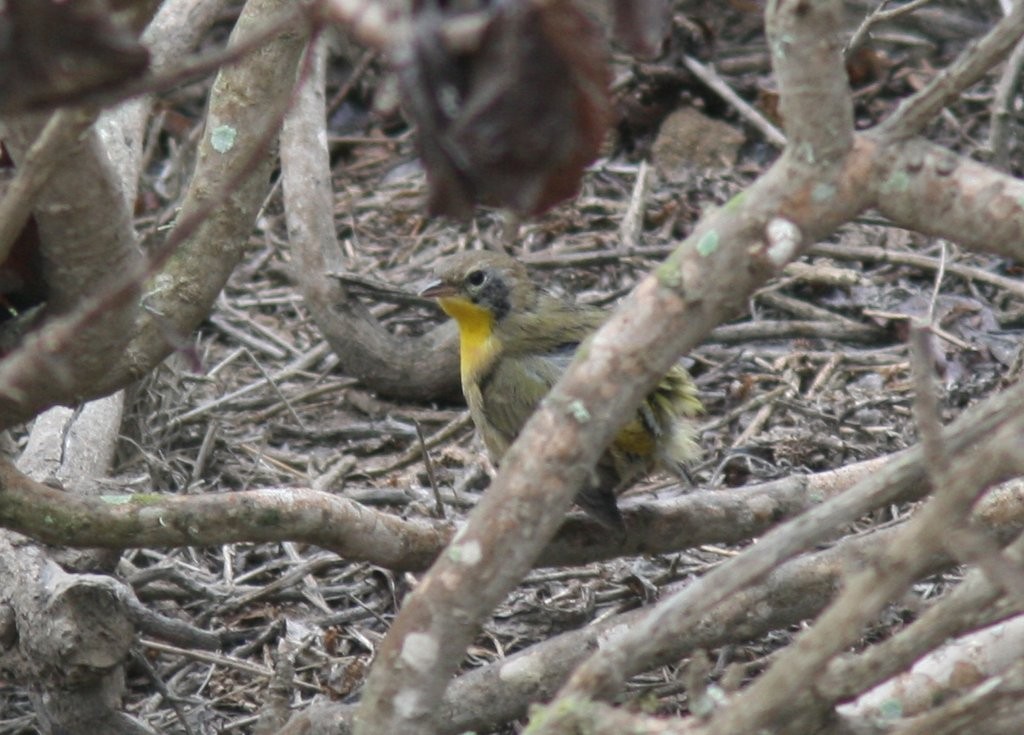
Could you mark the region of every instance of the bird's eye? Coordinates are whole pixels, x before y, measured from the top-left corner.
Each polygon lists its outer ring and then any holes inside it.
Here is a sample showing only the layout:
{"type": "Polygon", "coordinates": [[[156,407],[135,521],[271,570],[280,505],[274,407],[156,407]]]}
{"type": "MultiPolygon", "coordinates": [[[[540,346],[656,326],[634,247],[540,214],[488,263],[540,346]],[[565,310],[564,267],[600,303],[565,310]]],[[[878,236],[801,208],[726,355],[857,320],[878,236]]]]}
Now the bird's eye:
{"type": "Polygon", "coordinates": [[[485,280],[485,273],[480,270],[474,270],[466,275],[466,282],[472,286],[477,287],[483,284],[485,280]]]}

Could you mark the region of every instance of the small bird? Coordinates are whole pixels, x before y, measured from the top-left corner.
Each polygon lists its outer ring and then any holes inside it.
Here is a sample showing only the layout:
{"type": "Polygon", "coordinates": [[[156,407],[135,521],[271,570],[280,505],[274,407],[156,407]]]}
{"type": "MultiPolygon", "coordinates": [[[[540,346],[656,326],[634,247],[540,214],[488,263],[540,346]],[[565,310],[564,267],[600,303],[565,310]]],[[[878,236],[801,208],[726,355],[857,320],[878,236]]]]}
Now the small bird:
{"type": "MultiPolygon", "coordinates": [[[[567,368],[577,348],[608,316],[604,309],[567,302],[535,286],[523,264],[506,255],[472,250],[446,258],[436,268],[437,279],[420,292],[422,296],[436,298],[442,309],[457,322],[460,335],[461,384],[474,423],[494,464],[498,464],[531,414],[567,368]]],[[[625,528],[615,497],[633,482],[657,468],[685,475],[685,465],[700,455],[693,418],[703,411],[692,377],[678,364],[651,391],[599,460],[594,473],[576,497],[577,504],[606,526],[619,530],[625,528]]]]}

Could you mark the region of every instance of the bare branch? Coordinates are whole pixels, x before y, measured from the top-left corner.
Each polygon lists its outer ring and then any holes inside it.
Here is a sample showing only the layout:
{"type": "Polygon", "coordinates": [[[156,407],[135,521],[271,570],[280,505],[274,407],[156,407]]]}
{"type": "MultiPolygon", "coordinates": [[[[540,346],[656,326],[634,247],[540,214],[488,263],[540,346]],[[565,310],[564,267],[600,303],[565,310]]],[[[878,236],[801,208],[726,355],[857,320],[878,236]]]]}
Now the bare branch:
{"type": "Polygon", "coordinates": [[[43,542],[109,548],[219,544],[235,541],[277,541],[287,538],[314,543],[348,558],[367,559],[386,567],[420,569],[427,565],[451,535],[448,526],[405,521],[393,515],[372,510],[350,500],[326,493],[297,489],[268,489],[217,495],[181,496],[150,494],[86,496],[69,493],[29,480],[6,462],[0,461],[0,487],[2,494],[0,521],[4,527],[29,534],[43,542]]]}
{"type": "Polygon", "coordinates": [[[66,149],[93,124],[96,118],[95,111],[80,109],[63,109],[50,116],[36,138],[25,152],[17,170],[16,175],[0,203],[0,262],[6,260],[15,239],[28,221],[40,192],[46,184],[55,167],[61,162],[66,149]]]}
{"type": "MultiPolygon", "coordinates": [[[[780,563],[809,547],[841,525],[886,502],[889,493],[925,483],[921,448],[915,448],[892,462],[884,470],[766,535],[749,551],[710,572],[678,594],[663,601],[643,624],[635,627],[612,646],[607,646],[575,674],[566,690],[606,696],[616,691],[627,676],[646,669],[649,663],[689,621],[706,613],[713,605],[767,574],[780,563]]],[[[950,452],[970,456],[975,445],[990,436],[997,426],[1010,425],[1016,418],[1015,400],[1024,400],[1024,385],[962,416],[943,433],[950,452]]]]}
{"type": "Polygon", "coordinates": [[[765,138],[768,142],[780,148],[786,147],[786,139],[782,132],[758,110],[744,100],[721,79],[714,69],[703,64],[692,56],[686,55],[682,58],[684,65],[696,76],[739,112],[743,118],[756,128],[765,138]]]}
{"type": "MultiPolygon", "coordinates": [[[[975,698],[970,691],[983,682],[983,690],[999,689],[1001,682],[1014,677],[1019,678],[1019,664],[1024,651],[1024,617],[1018,616],[1012,619],[1000,621],[988,628],[970,633],[955,640],[938,640],[939,647],[916,663],[910,670],[860,697],[857,702],[842,709],[843,714],[851,719],[877,717],[883,708],[893,709],[894,704],[899,703],[904,724],[912,732],[939,732],[941,718],[949,717],[949,709],[941,706],[927,713],[923,704],[939,701],[952,702],[957,711],[969,706],[975,698]],[[954,695],[959,693],[968,695],[959,700],[954,695]],[[972,676],[962,676],[965,670],[971,670],[972,676]],[[931,723],[931,728],[923,729],[924,723],[931,723]]],[[[904,732],[899,723],[894,723],[894,732],[904,732]]],[[[990,713],[986,712],[980,719],[988,723],[990,713]]],[[[963,723],[959,723],[954,733],[962,731],[963,723]]]]}
{"type": "MultiPolygon", "coordinates": [[[[451,525],[410,523],[327,493],[299,488],[175,497],[145,493],[138,496],[92,493],[85,498],[25,479],[11,469],[0,502],[0,523],[42,541],[73,547],[118,548],[202,543],[210,545],[259,540],[299,540],[331,548],[349,558],[370,560],[383,567],[424,570],[451,539],[451,525]],[[409,544],[401,556],[381,555],[372,542],[360,547],[358,529],[377,523],[380,533],[394,533],[393,544],[400,544],[400,534],[409,534],[409,544]],[[269,513],[278,518],[273,529],[248,529],[269,513]],[[327,519],[320,530],[311,529],[306,518],[317,510],[327,519]],[[196,516],[205,520],[196,526],[196,516]]],[[[671,553],[706,543],[722,543],[750,538],[818,503],[821,498],[838,494],[862,477],[876,473],[881,462],[873,460],[837,470],[728,491],[692,492],[678,498],[655,502],[624,504],[623,512],[631,527],[623,538],[610,538],[604,529],[585,516],[568,518],[561,532],[538,557],[538,565],[555,566],[586,563],[627,553],[671,553]]],[[[28,468],[49,479],[55,460],[27,456],[28,468]]],[[[925,486],[906,485],[905,499],[915,499],[925,486]]],[[[81,437],[72,436],[73,454],[89,448],[75,448],[81,437]]]]}
{"type": "Polygon", "coordinates": [[[1024,667],[1018,658],[1005,673],[984,680],[961,697],[956,697],[932,710],[897,724],[891,731],[895,735],[959,735],[967,730],[980,735],[1014,735],[1019,731],[1024,712],[1020,693],[1024,685],[1024,667]]]}
{"type": "MultiPolygon", "coordinates": [[[[768,633],[814,617],[829,603],[844,572],[897,535],[899,529],[891,528],[845,539],[831,547],[789,561],[773,569],[765,579],[715,606],[704,616],[689,616],[671,637],[667,636],[648,666],[670,665],[695,652],[757,639],[768,633]]],[[[453,681],[442,702],[438,735],[454,735],[468,731],[487,732],[525,714],[530,704],[551,698],[576,666],[582,663],[596,648],[615,644],[628,631],[642,625],[655,611],[649,607],[603,618],[589,626],[550,638],[489,665],[467,672],[453,681]]],[[[981,502],[975,514],[990,531],[1007,540],[1024,524],[1024,498],[1018,485],[997,490],[981,502]]],[[[339,721],[351,722],[354,705],[314,704],[295,717],[281,735],[328,735],[339,721]]],[[[871,656],[860,665],[837,669],[827,680],[836,689],[847,683],[842,674],[852,669],[860,675],[853,680],[861,682],[847,697],[868,688],[873,667],[883,664],[882,671],[895,672],[887,659],[871,656]]],[[[964,618],[947,616],[940,641],[969,629],[970,625],[983,625],[989,616],[978,614],[964,618]]],[[[936,556],[931,574],[956,562],[948,556],[936,556]]],[[[956,605],[957,610],[971,609],[972,602],[982,602],[991,598],[974,596],[956,605]]],[[[665,588],[666,595],[679,594],[690,581],[665,588]]],[[[904,653],[897,659],[907,665],[915,658],[904,653]]],[[[918,643],[923,630],[915,635],[918,643]]]]}
{"type": "Polygon", "coordinates": [[[1024,42],[1019,42],[1008,60],[997,85],[989,137],[988,149],[991,153],[992,164],[1001,170],[1007,170],[1010,163],[1008,159],[1010,138],[1009,129],[1014,122],[1013,101],[1019,87],[1024,59],[1024,42]]]}
{"type": "Polygon", "coordinates": [[[867,15],[852,35],[844,50],[844,54],[849,57],[851,53],[859,48],[867,38],[871,28],[875,25],[901,16],[910,13],[927,4],[933,0],[910,0],[902,5],[890,10],[885,9],[891,0],[881,0],[876,8],[867,15]]]}
{"type": "Polygon", "coordinates": [[[814,12],[805,13],[783,2],[772,2],[766,9],[766,31],[769,38],[773,65],[780,91],[779,102],[787,139],[787,152],[805,162],[829,165],[848,153],[853,143],[853,105],[842,60],[842,45],[839,36],[842,9],[839,3],[827,2],[814,5],[814,12]]]}
{"type": "Polygon", "coordinates": [[[1013,10],[985,36],[967,48],[958,60],[938,73],[924,89],[903,101],[893,114],[878,127],[878,133],[891,140],[905,139],[919,133],[940,111],[943,107],[960,95],[962,91],[976,82],[996,64],[1008,55],[1024,34],[1024,3],[1014,3],[1013,10]]]}
{"type": "MultiPolygon", "coordinates": [[[[1019,600],[1014,604],[991,607],[999,600],[1002,590],[988,580],[981,570],[972,570],[961,584],[927,610],[910,625],[889,639],[856,656],[838,659],[830,663],[827,673],[815,687],[822,696],[831,701],[841,701],[865,692],[857,701],[839,709],[845,716],[855,716],[892,695],[893,686],[882,682],[906,669],[928,651],[938,647],[951,638],[966,631],[998,621],[1019,611],[1023,603],[1019,600]],[[881,685],[870,691],[865,691],[876,684],[881,685]]],[[[1017,562],[1021,563],[1024,540],[1020,536],[1008,550],[1017,562]]]]}
{"type": "Polygon", "coordinates": [[[121,712],[117,704],[125,686],[120,666],[134,642],[134,629],[129,611],[122,600],[133,595],[122,584],[106,576],[67,574],[37,546],[23,544],[6,531],[0,535],[0,571],[7,582],[0,593],[0,606],[14,612],[9,629],[4,631],[5,639],[12,642],[0,655],[0,664],[20,679],[35,681],[36,710],[57,730],[75,734],[98,732],[126,735],[153,732],[135,719],[121,712]]]}
{"type": "Polygon", "coordinates": [[[588,346],[586,360],[578,359],[531,419],[505,457],[502,471],[450,548],[408,599],[380,649],[368,682],[356,733],[419,733],[428,732],[445,685],[480,621],[532,564],[542,542],[552,537],[582,480],[629,412],[683,350],[691,347],[715,325],[740,308],[750,292],[799,253],[799,246],[822,236],[868,203],[861,180],[866,171],[854,164],[851,104],[836,38],[839,4],[785,5],[768,12],[776,28],[784,28],[786,43],[774,45],[791,148],[750,190],[704,221],[655,274],[642,281],[588,346]],[[797,7],[802,14],[799,21],[781,16],[797,7]],[[796,237],[772,238],[770,231],[794,232],[796,237]]]}
{"type": "Polygon", "coordinates": [[[877,208],[897,225],[950,240],[964,247],[998,254],[1024,262],[1024,182],[922,140],[911,140],[902,145],[884,147],[890,155],[879,158],[877,208]]]}
{"type": "MultiPolygon", "coordinates": [[[[150,74],[158,76],[188,54],[214,21],[218,12],[227,4],[227,0],[168,0],[161,4],[154,17],[140,38],[150,53],[150,74]]],[[[141,97],[130,99],[119,106],[103,110],[98,127],[113,158],[123,161],[121,171],[129,202],[135,201],[142,160],[142,154],[145,126],[153,107],[155,96],[147,93],[141,97]]]]}
{"type": "MultiPolygon", "coordinates": [[[[127,274],[137,279],[142,267],[142,253],[139,249],[121,172],[116,170],[95,127],[83,129],[82,123],[94,117],[91,113],[72,113],[54,112],[55,122],[47,126],[39,116],[22,116],[4,122],[5,140],[17,160],[41,130],[48,129],[43,143],[53,142],[39,151],[53,164],[59,156],[61,167],[59,176],[50,176],[38,191],[34,214],[38,226],[44,278],[48,289],[45,318],[68,315],[95,293],[111,288],[127,274]]],[[[136,282],[125,299],[105,311],[102,319],[83,324],[66,348],[73,356],[73,365],[65,360],[40,360],[17,380],[17,403],[33,404],[37,408],[68,399],[103,378],[109,370],[111,357],[125,350],[138,312],[137,295],[142,286],[136,282]]]]}
{"type": "MultiPolygon", "coordinates": [[[[302,28],[282,28],[277,38],[243,63],[223,69],[214,85],[199,160],[178,222],[154,264],[159,267],[173,253],[158,277],[136,324],[125,324],[117,334],[108,313],[135,313],[124,305],[134,305],[143,273],[139,267],[117,269],[108,259],[102,275],[114,273],[114,282],[98,292],[85,289],[85,297],[68,305],[72,310],[29,335],[22,347],[0,364],[0,424],[8,426],[24,420],[46,406],[108,394],[145,373],[173,349],[174,334],[188,332],[204,317],[245,248],[249,229],[266,193],[273,157],[268,149],[268,106],[278,109],[278,117],[269,116],[269,125],[275,129],[286,105],[305,38],[302,28]],[[116,349],[96,337],[95,332],[131,341],[116,349]],[[89,370],[75,346],[82,343],[81,352],[97,357],[89,370]],[[124,354],[116,363],[110,356],[124,354]],[[68,363],[74,354],[74,370],[68,363]]],[[[282,10],[283,0],[249,0],[232,36],[236,40],[262,28],[266,17],[282,10]]],[[[67,201],[82,198],[77,190],[67,201]]],[[[116,208],[125,208],[119,197],[116,208]]],[[[87,191],[92,184],[79,184],[87,191]]],[[[123,218],[110,218],[124,225],[123,218]]]]}
{"type": "Polygon", "coordinates": [[[795,644],[783,651],[767,671],[713,718],[706,731],[710,735],[754,731],[763,727],[773,727],[791,703],[805,694],[824,670],[831,657],[851,645],[860,635],[863,625],[871,619],[892,599],[901,594],[944,546],[943,529],[965,523],[971,507],[980,491],[993,484],[1024,472],[1024,465],[1017,449],[1024,436],[1023,417],[1008,422],[990,435],[982,446],[958,457],[945,479],[945,484],[913,518],[891,543],[880,549],[868,567],[850,576],[842,593],[795,644]]]}
{"type": "Polygon", "coordinates": [[[328,264],[342,256],[335,235],[329,154],[322,126],[326,114],[324,99],[324,53],[317,53],[316,72],[303,88],[282,132],[282,171],[289,238],[297,253],[298,275],[309,310],[337,356],[345,373],[359,379],[367,386],[388,396],[422,400],[461,395],[458,379],[456,330],[448,323],[416,339],[399,339],[389,333],[330,273],[328,264]]]}

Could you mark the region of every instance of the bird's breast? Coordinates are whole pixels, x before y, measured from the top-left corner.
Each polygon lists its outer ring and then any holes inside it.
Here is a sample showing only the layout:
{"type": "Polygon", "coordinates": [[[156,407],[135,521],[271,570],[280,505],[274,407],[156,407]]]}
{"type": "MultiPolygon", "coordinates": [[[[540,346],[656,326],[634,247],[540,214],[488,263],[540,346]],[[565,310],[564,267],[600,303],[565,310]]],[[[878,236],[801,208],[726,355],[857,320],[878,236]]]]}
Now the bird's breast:
{"type": "Polygon", "coordinates": [[[460,338],[460,366],[462,382],[464,386],[478,383],[489,371],[498,355],[500,348],[500,341],[492,334],[484,336],[482,335],[461,333],[460,338]]]}

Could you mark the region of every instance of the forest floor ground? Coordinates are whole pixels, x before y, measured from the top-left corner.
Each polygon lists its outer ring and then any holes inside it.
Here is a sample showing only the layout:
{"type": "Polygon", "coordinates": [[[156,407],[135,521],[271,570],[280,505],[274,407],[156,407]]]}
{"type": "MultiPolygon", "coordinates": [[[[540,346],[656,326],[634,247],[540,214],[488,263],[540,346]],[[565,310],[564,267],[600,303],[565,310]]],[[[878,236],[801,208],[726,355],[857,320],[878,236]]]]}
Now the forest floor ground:
{"type": "MultiPolygon", "coordinates": [[[[750,299],[749,308],[685,358],[708,409],[701,423],[704,458],[691,470],[695,486],[712,490],[825,470],[892,453],[915,442],[906,333],[911,319],[932,317],[941,330],[936,344],[946,421],[1016,376],[1024,316],[1023,292],[1005,289],[1001,276],[1019,277],[1019,266],[895,228],[869,213],[806,256],[750,299]]],[[[422,451],[424,439],[448,518],[459,523],[488,484],[491,471],[463,405],[398,403],[378,397],[335,369],[337,362],[307,314],[297,286],[283,220],[280,187],[275,187],[252,235],[248,254],[189,348],[171,358],[133,392],[116,473],[121,486],[174,494],[313,484],[406,517],[433,517],[434,494],[422,451]]],[[[160,691],[165,686],[202,732],[250,732],[261,705],[278,638],[300,641],[298,700],[322,693],[343,701],[359,688],[376,646],[417,577],[339,558],[315,547],[279,543],[125,552],[119,573],[166,567],[136,591],[147,604],[204,628],[230,630],[232,642],[215,658],[141,645],[148,665],[131,667],[128,708],[163,732],[183,732],[180,716],[160,691]]],[[[513,250],[548,288],[586,302],[612,304],[687,235],[703,211],[721,205],[765,169],[777,153],[735,109],[678,65],[621,59],[615,63],[620,123],[605,155],[589,169],[579,198],[519,227],[513,250]],[[651,163],[637,247],[625,248],[620,231],[644,159],[651,163]]],[[[468,247],[502,247],[506,223],[498,212],[485,212],[468,225],[428,220],[421,209],[425,176],[415,161],[413,138],[397,116],[380,117],[369,106],[383,76],[371,65],[331,111],[337,222],[345,285],[397,334],[419,334],[443,318],[434,304],[415,298],[439,257],[468,247]]],[[[665,586],[699,575],[737,552],[734,546],[709,544],[668,555],[617,559],[578,567],[537,569],[500,605],[467,655],[465,668],[486,664],[567,629],[647,603],[665,586]]],[[[991,20],[993,8],[964,4],[937,6],[879,34],[853,68],[859,128],[876,123],[991,20]]],[[[772,84],[759,14],[734,5],[701,15],[689,2],[687,22],[677,28],[679,47],[713,65],[725,83],[771,116],[772,84]]],[[[189,137],[200,118],[198,85],[168,101],[162,139],[147,182],[154,206],[139,222],[144,230],[170,217],[175,182],[189,160],[189,137]]],[[[995,75],[935,121],[927,136],[968,155],[986,158],[995,75]]],[[[717,672],[737,661],[754,673],[795,631],[787,629],[708,653],[717,672]]],[[[660,712],[684,710],[678,666],[667,666],[632,680],[630,696],[652,698],[660,712]]],[[[914,618],[916,607],[958,576],[955,571],[917,584],[915,597],[894,604],[869,635],[880,636],[914,618]]],[[[31,709],[21,693],[0,684],[0,734],[31,731],[31,709]]],[[[669,477],[652,477],[629,492],[627,498],[667,497],[690,489],[669,477]]],[[[875,514],[847,532],[900,521],[910,510],[900,505],[875,514]]],[[[333,92],[353,71],[338,60],[333,92]]]]}

